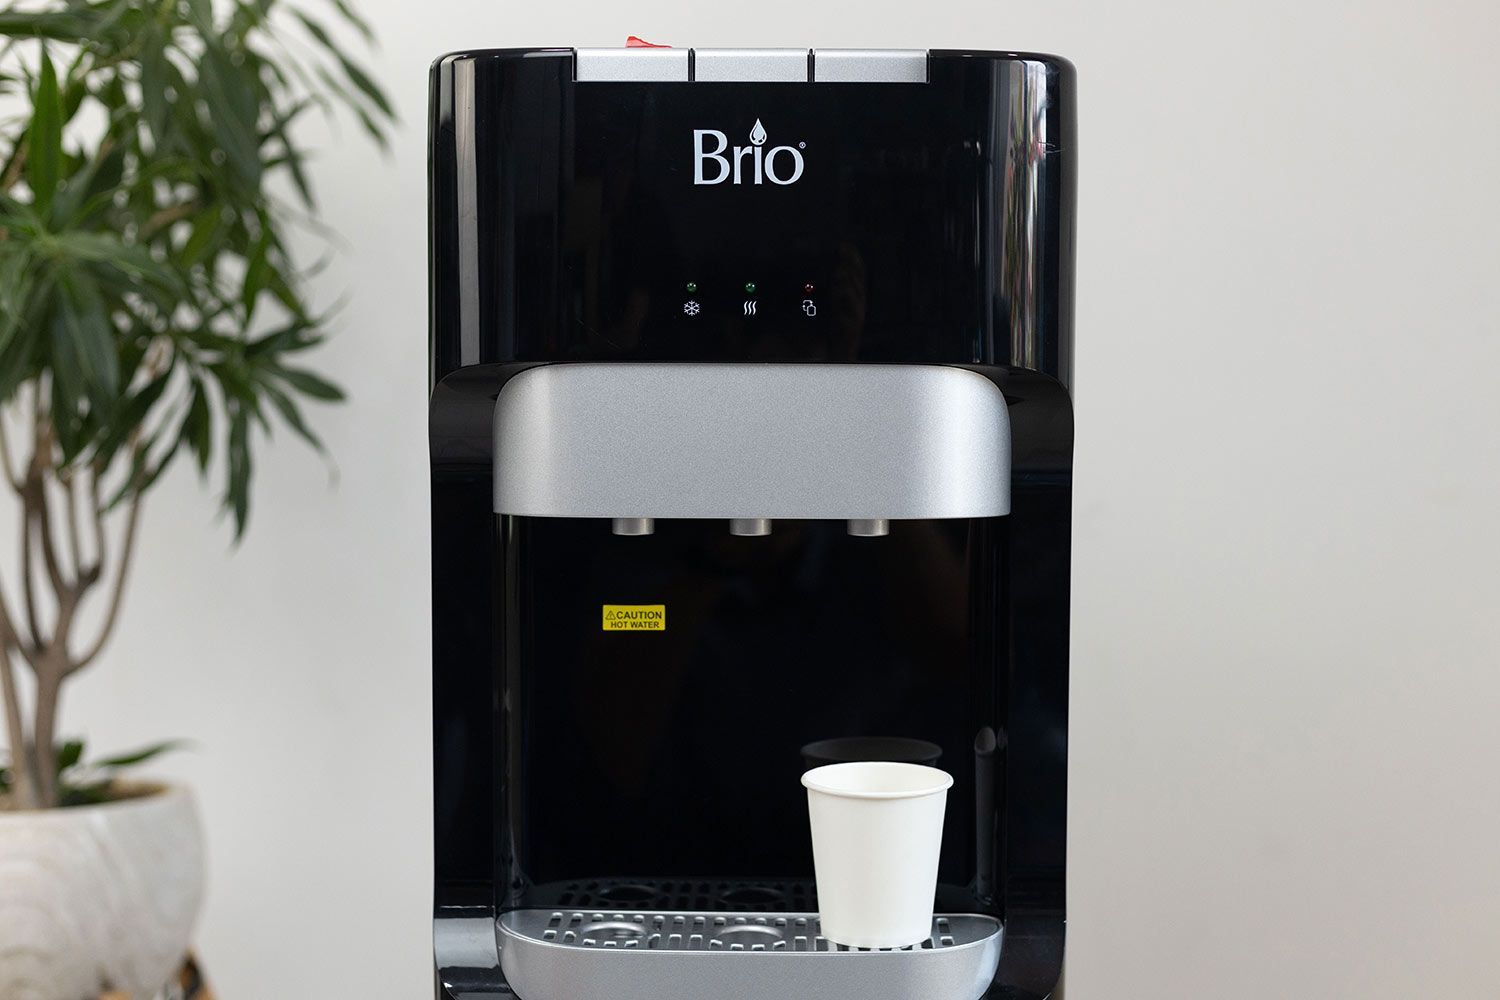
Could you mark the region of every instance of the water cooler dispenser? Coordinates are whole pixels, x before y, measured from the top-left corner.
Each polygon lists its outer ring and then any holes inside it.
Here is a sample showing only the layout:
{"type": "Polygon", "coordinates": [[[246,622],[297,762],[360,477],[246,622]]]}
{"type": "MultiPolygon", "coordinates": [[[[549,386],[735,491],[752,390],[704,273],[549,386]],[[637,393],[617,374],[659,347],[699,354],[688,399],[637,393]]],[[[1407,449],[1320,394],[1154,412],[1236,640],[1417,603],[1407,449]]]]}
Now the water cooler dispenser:
{"type": "Polygon", "coordinates": [[[999,51],[564,49],[470,51],[442,57],[431,70],[430,317],[435,799],[435,944],[439,997],[535,1000],[964,1000],[1048,997],[1060,978],[1064,925],[1075,135],[1073,68],[1059,58],[999,51]],[[820,934],[803,770],[843,759],[930,763],[950,773],[931,937],[910,947],[866,950],[835,945],[820,934]]]}

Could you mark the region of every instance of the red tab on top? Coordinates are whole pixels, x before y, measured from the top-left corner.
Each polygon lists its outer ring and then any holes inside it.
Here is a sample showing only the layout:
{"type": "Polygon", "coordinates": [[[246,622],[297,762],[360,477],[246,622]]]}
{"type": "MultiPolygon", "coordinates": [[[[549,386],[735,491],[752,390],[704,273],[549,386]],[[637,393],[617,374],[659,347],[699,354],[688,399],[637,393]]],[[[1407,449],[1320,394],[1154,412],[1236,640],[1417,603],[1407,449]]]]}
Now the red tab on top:
{"type": "Polygon", "coordinates": [[[649,42],[637,36],[631,35],[626,39],[626,47],[631,48],[671,48],[670,45],[649,42]]]}

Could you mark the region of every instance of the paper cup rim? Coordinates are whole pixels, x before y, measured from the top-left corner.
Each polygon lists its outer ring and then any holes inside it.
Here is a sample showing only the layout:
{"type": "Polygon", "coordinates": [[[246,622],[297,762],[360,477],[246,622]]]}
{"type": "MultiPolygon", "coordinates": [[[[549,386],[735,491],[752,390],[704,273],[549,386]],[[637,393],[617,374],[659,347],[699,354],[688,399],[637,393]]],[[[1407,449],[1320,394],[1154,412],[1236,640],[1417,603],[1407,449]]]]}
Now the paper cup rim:
{"type": "Polygon", "coordinates": [[[945,792],[954,784],[953,776],[938,768],[911,763],[884,761],[855,761],[830,764],[811,769],[802,775],[801,782],[807,789],[839,798],[866,799],[905,799],[918,798],[945,792]],[[909,780],[922,777],[928,778],[926,783],[913,787],[893,789],[871,789],[851,788],[833,779],[853,771],[872,769],[902,773],[909,780]]]}

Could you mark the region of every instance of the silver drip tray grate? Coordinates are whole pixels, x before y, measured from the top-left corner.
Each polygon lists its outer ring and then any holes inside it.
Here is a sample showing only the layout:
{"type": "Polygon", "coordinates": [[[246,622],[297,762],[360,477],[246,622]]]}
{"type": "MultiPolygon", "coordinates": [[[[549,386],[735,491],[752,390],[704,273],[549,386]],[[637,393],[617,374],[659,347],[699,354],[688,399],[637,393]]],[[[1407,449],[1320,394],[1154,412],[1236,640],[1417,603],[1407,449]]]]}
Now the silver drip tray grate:
{"type": "Polygon", "coordinates": [[[810,881],[786,880],[647,879],[583,879],[533,888],[533,892],[551,892],[548,898],[533,897],[532,907],[566,911],[607,911],[624,909],[645,912],[704,913],[708,912],[769,913],[807,912],[817,910],[814,884],[810,881]]]}
{"type": "Polygon", "coordinates": [[[674,951],[750,950],[807,952],[934,949],[981,941],[996,933],[999,925],[991,918],[973,915],[937,916],[930,937],[921,943],[900,949],[851,949],[822,937],[817,914],[676,913],[515,910],[511,929],[540,940],[582,947],[611,947],[674,951]]]}
{"type": "Polygon", "coordinates": [[[721,1000],[778,1000],[797,995],[817,996],[822,1000],[907,1000],[911,997],[976,1000],[988,989],[998,965],[1003,929],[995,918],[970,914],[937,915],[928,940],[900,949],[851,949],[823,938],[816,913],[677,912],[561,909],[522,909],[502,914],[498,928],[502,967],[519,1000],[699,1000],[706,995],[721,1000]]]}

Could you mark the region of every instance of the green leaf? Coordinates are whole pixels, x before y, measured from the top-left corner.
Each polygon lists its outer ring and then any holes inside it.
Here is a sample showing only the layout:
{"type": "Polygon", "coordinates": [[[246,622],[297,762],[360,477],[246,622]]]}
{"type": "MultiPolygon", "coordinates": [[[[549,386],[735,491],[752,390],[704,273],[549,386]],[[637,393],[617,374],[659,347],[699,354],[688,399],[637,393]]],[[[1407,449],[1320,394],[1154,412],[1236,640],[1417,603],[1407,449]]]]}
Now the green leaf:
{"type": "Polygon", "coordinates": [[[16,38],[40,38],[66,42],[78,42],[88,39],[95,25],[91,20],[77,15],[76,9],[65,11],[44,11],[30,12],[0,11],[0,35],[16,38]]]}
{"type": "Polygon", "coordinates": [[[271,331],[252,341],[245,348],[245,358],[252,362],[265,356],[287,354],[313,347],[322,342],[322,338],[311,333],[313,322],[308,319],[297,319],[284,326],[271,331]]]}
{"type": "Polygon", "coordinates": [[[213,19],[212,0],[188,0],[187,9],[196,28],[203,34],[211,36],[215,34],[213,19]]]}
{"type": "Polygon", "coordinates": [[[73,272],[60,279],[56,322],[54,326],[55,376],[69,379],[80,390],[77,395],[90,397],[101,411],[109,409],[118,390],[118,356],[114,342],[114,329],[105,310],[104,302],[93,280],[81,272],[73,272]]]}
{"type": "Polygon", "coordinates": [[[59,773],[78,764],[84,749],[84,742],[77,740],[69,740],[57,748],[56,759],[57,769],[59,773]]]}
{"type": "Polygon", "coordinates": [[[313,398],[326,401],[342,401],[345,397],[343,391],[330,382],[306,370],[277,366],[270,369],[296,391],[313,398]]]}
{"type": "Polygon", "coordinates": [[[375,37],[373,30],[368,21],[362,17],[344,0],[330,0],[333,6],[345,20],[359,31],[367,43],[374,43],[375,37]]]}
{"type": "Polygon", "coordinates": [[[34,279],[31,269],[33,258],[25,246],[9,252],[0,251],[0,353],[9,344],[21,325],[34,279]]]}
{"type": "Polygon", "coordinates": [[[210,121],[213,133],[238,179],[252,188],[258,189],[262,171],[258,145],[257,117],[259,110],[253,79],[249,79],[235,68],[233,61],[220,44],[211,39],[205,39],[206,48],[199,63],[199,84],[209,108],[210,121]]]}
{"type": "Polygon", "coordinates": [[[311,318],[305,305],[295,289],[290,285],[282,272],[273,272],[268,278],[268,288],[288,313],[298,321],[304,323],[311,323],[311,318]]]}
{"type": "Polygon", "coordinates": [[[136,450],[133,454],[130,474],[115,493],[107,502],[107,509],[112,509],[129,497],[140,495],[149,491],[168,467],[182,443],[180,435],[173,436],[165,452],[153,457],[153,449],[163,436],[163,429],[158,429],[150,438],[145,447],[136,450]]]}
{"type": "MultiPolygon", "coordinates": [[[[320,23],[302,12],[294,11],[294,13],[314,39],[328,51],[340,65],[350,83],[388,120],[393,120],[396,116],[394,108],[383,90],[363,68],[346,56],[343,49],[320,23]]],[[[383,141],[383,130],[377,129],[383,141]]]]}
{"type": "Polygon", "coordinates": [[[211,211],[206,211],[198,214],[194,221],[189,235],[179,253],[182,263],[188,267],[193,267],[203,259],[211,244],[220,233],[220,221],[218,213],[211,211]]]}
{"type": "Polygon", "coordinates": [[[25,176],[39,210],[45,214],[49,210],[60,180],[62,156],[62,129],[64,117],[63,103],[54,66],[45,47],[42,51],[39,75],[33,98],[33,112],[27,135],[28,150],[25,171],[25,176]]]}
{"type": "Polygon", "coordinates": [[[251,250],[247,258],[241,293],[241,304],[244,311],[244,322],[248,325],[251,321],[260,292],[265,289],[271,272],[268,256],[270,241],[270,228],[263,225],[261,235],[251,250]]]}
{"type": "Polygon", "coordinates": [[[67,808],[90,805],[99,805],[110,801],[113,785],[112,781],[106,780],[80,785],[69,785],[60,790],[59,806],[67,808]]]}
{"type": "Polygon", "coordinates": [[[158,151],[168,147],[169,135],[167,127],[171,112],[166,93],[171,80],[170,69],[161,39],[154,33],[142,40],[143,46],[140,61],[140,89],[142,104],[142,118],[158,151]]]}
{"type": "Polygon", "coordinates": [[[281,166],[286,167],[305,208],[313,210],[315,203],[310,184],[305,172],[302,153],[293,143],[290,132],[290,126],[297,116],[313,105],[311,98],[298,102],[277,117],[268,128],[267,134],[280,139],[285,151],[283,157],[268,163],[266,167],[281,166]]]}
{"type": "Polygon", "coordinates": [[[112,393],[104,387],[114,381],[116,359],[114,354],[111,333],[102,314],[98,312],[98,298],[79,291],[89,280],[84,276],[67,272],[58,277],[51,321],[52,420],[65,461],[71,461],[78,456],[85,442],[86,400],[93,400],[107,406],[112,393]]]}
{"type": "Polygon", "coordinates": [[[157,260],[147,247],[126,243],[114,233],[70,231],[50,237],[49,242],[57,255],[72,261],[105,265],[92,271],[97,277],[111,271],[126,280],[128,288],[135,290],[134,282],[143,281],[174,288],[178,283],[178,277],[171,267],[157,260]]]}
{"type": "Polygon", "coordinates": [[[74,274],[89,276],[99,292],[112,293],[112,301],[117,302],[131,294],[150,295],[166,291],[168,305],[175,304],[184,291],[179,273],[168,264],[155,258],[149,248],[125,243],[112,234],[85,232],[67,232],[50,238],[50,244],[58,256],[69,262],[89,266],[69,268],[74,274]]]}
{"type": "Polygon", "coordinates": [[[268,383],[263,386],[267,397],[286,423],[306,442],[319,453],[326,454],[326,449],[321,441],[305,422],[297,406],[289,396],[273,385],[268,383]]]}
{"type": "Polygon", "coordinates": [[[73,118],[88,92],[86,79],[78,72],[88,54],[80,48],[63,77],[66,83],[62,88],[63,123],[65,124],[73,118]]]}
{"type": "Polygon", "coordinates": [[[318,78],[345,101],[347,107],[354,115],[366,132],[382,151],[388,151],[389,145],[384,129],[337,78],[324,67],[318,66],[317,71],[318,78]]]}
{"type": "Polygon", "coordinates": [[[318,43],[331,53],[337,55],[339,51],[339,47],[333,40],[328,32],[319,21],[300,11],[292,9],[293,16],[297,18],[318,43]]]}
{"type": "Polygon", "coordinates": [[[382,152],[389,152],[390,148],[389,140],[382,126],[362,107],[354,106],[353,112],[367,134],[376,144],[382,152]]]}
{"type": "Polygon", "coordinates": [[[181,434],[195,456],[200,475],[205,474],[211,456],[212,428],[212,415],[205,385],[200,381],[195,379],[193,385],[193,395],[188,411],[184,418],[181,434]]]}
{"type": "MultiPolygon", "coordinates": [[[[82,226],[90,216],[109,204],[123,176],[126,149],[123,145],[112,144],[87,159],[80,169],[67,178],[56,199],[53,216],[57,229],[82,226]]],[[[72,235],[64,231],[63,238],[72,235]]]]}
{"type": "Polygon", "coordinates": [[[338,59],[350,81],[389,119],[394,119],[396,115],[394,108],[383,91],[368,75],[361,67],[340,53],[338,59]]]}
{"type": "MultiPolygon", "coordinates": [[[[0,112],[0,173],[21,182],[0,194],[0,403],[31,381],[47,386],[51,422],[65,461],[105,456],[130,466],[127,492],[152,485],[179,452],[190,452],[202,475],[225,447],[223,505],[240,537],[248,519],[257,427],[293,432],[317,446],[307,406],[344,398],[335,382],[292,357],[322,342],[331,312],[313,312],[303,290],[318,261],[294,261],[285,243],[287,226],[305,222],[312,237],[328,237],[314,215],[308,156],[295,123],[311,107],[347,112],[383,148],[396,110],[381,83],[348,42],[374,37],[355,0],[318,0],[295,9],[277,0],[164,0],[16,0],[0,8],[0,90],[19,109],[0,112]],[[171,370],[145,373],[145,359],[166,348],[171,370]],[[121,453],[140,434],[144,450],[122,462],[121,453]],[[273,308],[278,330],[257,329],[273,308]],[[268,191],[268,175],[287,185],[268,191]]],[[[309,129],[307,143],[326,142],[309,129]]]]}
{"type": "Polygon", "coordinates": [[[183,740],[169,740],[153,744],[140,749],[94,762],[92,766],[99,768],[117,769],[138,765],[164,753],[187,747],[189,743],[183,740]]]}
{"type": "Polygon", "coordinates": [[[234,535],[236,542],[242,537],[248,521],[249,503],[249,484],[252,466],[249,450],[249,414],[243,406],[237,406],[232,411],[227,439],[227,486],[226,501],[232,513],[234,522],[234,535]]]}
{"type": "Polygon", "coordinates": [[[144,424],[147,415],[161,397],[171,378],[172,371],[169,367],[124,401],[110,419],[108,429],[95,448],[95,455],[101,466],[106,467],[131,434],[144,424]]]}
{"type": "MultiPolygon", "coordinates": [[[[25,275],[21,280],[20,302],[15,313],[9,317],[0,318],[0,325],[13,325],[6,343],[0,347],[0,401],[10,401],[21,385],[38,375],[41,367],[40,357],[46,354],[45,344],[50,341],[50,320],[47,307],[52,300],[56,277],[51,269],[42,270],[39,275],[30,265],[31,255],[17,252],[27,262],[25,275]]],[[[63,409],[54,400],[54,413],[63,409]]]]}

